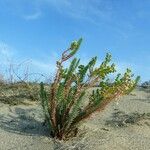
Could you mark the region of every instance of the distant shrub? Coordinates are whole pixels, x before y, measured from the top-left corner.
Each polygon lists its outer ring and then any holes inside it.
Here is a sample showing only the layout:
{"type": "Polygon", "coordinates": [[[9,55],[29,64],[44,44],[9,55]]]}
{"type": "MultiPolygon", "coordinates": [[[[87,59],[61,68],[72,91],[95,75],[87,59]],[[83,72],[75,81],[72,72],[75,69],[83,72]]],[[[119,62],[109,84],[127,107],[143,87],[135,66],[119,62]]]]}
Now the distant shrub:
{"type": "Polygon", "coordinates": [[[140,85],[142,86],[140,87],[146,88],[150,88],[150,81],[146,81],[140,85]]]}
{"type": "Polygon", "coordinates": [[[134,88],[139,80],[139,77],[132,79],[133,76],[130,69],[127,69],[124,75],[118,74],[114,81],[110,82],[108,75],[112,73],[116,72],[115,64],[110,64],[111,59],[111,55],[107,54],[103,62],[98,66],[100,67],[95,67],[96,61],[97,61],[97,57],[92,58],[87,65],[79,65],[81,59],[73,58],[68,68],[64,68],[63,65],[66,61],[74,56],[78,50],[82,41],[82,38],[77,41],[72,42],[70,46],[67,50],[63,52],[61,58],[57,63],[57,71],[54,80],[51,85],[49,90],[45,90],[43,82],[41,85],[41,90],[40,94],[41,96],[43,109],[45,114],[46,121],[49,126],[52,136],[60,140],[66,140],[76,135],[78,132],[79,123],[85,119],[95,112],[103,110],[108,103],[117,98],[123,95],[130,93],[134,88]],[[96,86],[99,86],[93,89],[91,93],[89,93],[88,101],[86,103],[84,102],[85,98],[84,97],[86,93],[87,89],[89,89],[96,86]]]}
{"type": "Polygon", "coordinates": [[[0,85],[2,85],[6,83],[6,82],[3,75],[1,73],[0,76],[0,85]]]}

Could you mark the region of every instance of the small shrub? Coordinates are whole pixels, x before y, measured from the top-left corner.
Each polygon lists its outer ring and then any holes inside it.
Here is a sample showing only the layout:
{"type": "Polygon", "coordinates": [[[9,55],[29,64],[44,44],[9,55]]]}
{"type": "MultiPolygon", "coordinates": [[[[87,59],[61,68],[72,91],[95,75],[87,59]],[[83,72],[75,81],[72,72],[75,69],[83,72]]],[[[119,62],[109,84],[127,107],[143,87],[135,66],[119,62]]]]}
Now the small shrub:
{"type": "Polygon", "coordinates": [[[78,129],[80,122],[87,118],[92,114],[97,111],[103,110],[108,103],[117,98],[123,95],[130,93],[134,88],[139,80],[138,76],[134,81],[132,78],[133,76],[130,69],[127,69],[124,75],[118,74],[114,81],[110,83],[108,76],[110,74],[116,72],[115,64],[110,64],[111,59],[111,55],[107,54],[103,62],[96,69],[95,65],[97,60],[97,57],[92,58],[87,65],[79,65],[81,59],[73,58],[68,68],[63,67],[64,62],[70,59],[75,55],[79,48],[82,41],[82,39],[77,40],[79,41],[74,41],[68,49],[62,53],[62,57],[57,63],[57,71],[54,80],[51,85],[49,91],[45,90],[43,82],[41,85],[41,90],[40,94],[41,96],[43,109],[45,114],[46,121],[50,128],[52,136],[60,140],[66,140],[74,136],[78,133],[78,129]],[[88,102],[84,103],[86,90],[98,85],[98,87],[94,88],[88,98],[88,102]]]}
{"type": "Polygon", "coordinates": [[[150,81],[146,81],[140,85],[142,86],[140,87],[145,88],[150,88],[150,81]]]}

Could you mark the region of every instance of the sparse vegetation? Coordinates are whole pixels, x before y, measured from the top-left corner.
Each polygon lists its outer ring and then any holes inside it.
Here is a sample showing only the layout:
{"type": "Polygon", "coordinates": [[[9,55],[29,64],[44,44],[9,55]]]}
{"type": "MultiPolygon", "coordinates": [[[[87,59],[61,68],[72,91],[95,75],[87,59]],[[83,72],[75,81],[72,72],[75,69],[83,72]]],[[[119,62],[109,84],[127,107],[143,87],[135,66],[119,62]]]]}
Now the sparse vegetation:
{"type": "Polygon", "coordinates": [[[17,83],[8,84],[4,84],[0,85],[0,101],[6,104],[14,105],[21,104],[25,104],[25,103],[27,100],[32,101],[30,100],[35,101],[39,100],[39,84],[35,83],[19,82],[15,82],[17,83]]]}
{"type": "Polygon", "coordinates": [[[1,73],[0,76],[0,85],[1,85],[5,84],[5,80],[3,75],[1,73]]]}
{"type": "Polygon", "coordinates": [[[107,54],[103,62],[98,66],[100,67],[95,67],[96,61],[97,61],[97,57],[92,58],[87,65],[79,65],[81,59],[73,58],[68,68],[64,68],[63,65],[66,61],[72,58],[77,52],[83,39],[78,39],[80,40],[72,42],[70,46],[67,50],[63,52],[61,59],[57,63],[57,71],[54,80],[51,85],[49,91],[45,90],[43,82],[41,84],[41,88],[40,93],[46,122],[49,126],[52,136],[60,140],[66,140],[74,136],[78,133],[78,129],[80,122],[91,116],[94,112],[103,110],[108,103],[117,98],[123,95],[130,93],[134,88],[139,80],[139,77],[132,79],[133,75],[130,69],[127,69],[124,75],[118,74],[114,81],[110,82],[108,75],[112,73],[116,72],[115,64],[111,63],[111,55],[107,54]],[[98,87],[89,94],[88,101],[84,103],[84,97],[87,89],[98,85],[98,87]]]}
{"type": "Polygon", "coordinates": [[[42,75],[44,74],[36,73],[29,73],[28,68],[29,70],[29,67],[27,63],[27,61],[24,61],[18,64],[10,63],[5,69],[7,70],[8,74],[4,73],[4,72],[0,74],[0,101],[6,104],[14,105],[21,104],[25,104],[25,101],[36,101],[40,99],[39,92],[40,89],[39,82],[42,76],[46,81],[46,76],[42,75]],[[34,80],[33,78],[34,76],[34,80]]]}
{"type": "Polygon", "coordinates": [[[139,121],[146,119],[144,120],[149,119],[150,119],[150,113],[143,113],[141,114],[137,112],[132,113],[128,114],[125,114],[127,113],[120,111],[116,111],[118,112],[114,112],[112,115],[112,119],[111,120],[107,120],[106,123],[107,126],[118,127],[127,127],[129,125],[138,124],[138,122],[141,122],[139,121]]]}

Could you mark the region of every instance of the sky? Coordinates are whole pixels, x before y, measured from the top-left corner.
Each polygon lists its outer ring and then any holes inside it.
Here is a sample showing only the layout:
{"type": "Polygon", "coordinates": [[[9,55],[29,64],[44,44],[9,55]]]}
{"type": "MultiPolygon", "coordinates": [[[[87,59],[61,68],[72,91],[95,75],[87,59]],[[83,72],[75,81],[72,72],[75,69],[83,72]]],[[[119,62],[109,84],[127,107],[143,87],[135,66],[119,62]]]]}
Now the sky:
{"type": "Polygon", "coordinates": [[[122,73],[128,68],[132,68],[134,75],[141,75],[141,81],[150,80],[150,12],[150,0],[70,0],[4,0],[0,0],[0,72],[6,71],[10,63],[17,65],[21,63],[27,67],[28,64],[30,73],[39,73],[47,75],[51,75],[55,70],[55,63],[61,54],[69,45],[73,41],[81,37],[83,38],[83,42],[79,51],[77,57],[81,58],[83,63],[87,63],[91,57],[98,56],[98,62],[101,63],[107,52],[112,53],[112,62],[116,62],[118,71],[122,73]]]}

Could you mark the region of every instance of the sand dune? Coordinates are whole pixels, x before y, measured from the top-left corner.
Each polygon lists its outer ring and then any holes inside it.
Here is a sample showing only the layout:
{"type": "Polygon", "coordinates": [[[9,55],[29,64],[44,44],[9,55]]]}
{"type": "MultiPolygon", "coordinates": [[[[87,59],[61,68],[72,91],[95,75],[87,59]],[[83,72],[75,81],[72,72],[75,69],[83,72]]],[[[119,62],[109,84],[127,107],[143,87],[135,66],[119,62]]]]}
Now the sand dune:
{"type": "Polygon", "coordinates": [[[144,90],[139,88],[135,90],[128,96],[123,97],[119,101],[115,101],[109,104],[103,112],[95,114],[81,126],[79,135],[69,141],[65,142],[54,141],[49,135],[47,128],[42,125],[43,120],[43,116],[42,111],[40,105],[36,102],[31,102],[27,105],[20,104],[22,105],[11,106],[7,104],[0,103],[0,150],[63,150],[150,150],[150,92],[144,90]]]}

